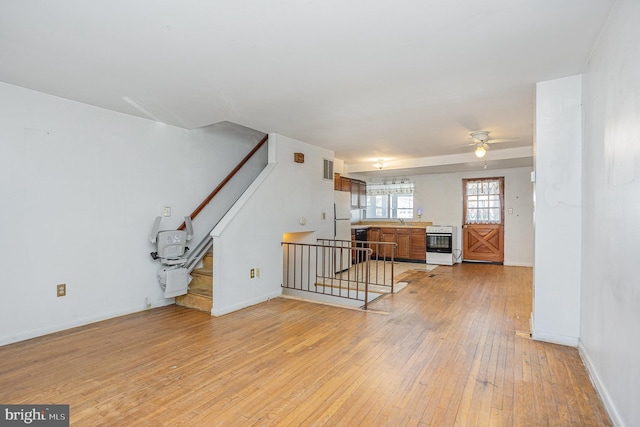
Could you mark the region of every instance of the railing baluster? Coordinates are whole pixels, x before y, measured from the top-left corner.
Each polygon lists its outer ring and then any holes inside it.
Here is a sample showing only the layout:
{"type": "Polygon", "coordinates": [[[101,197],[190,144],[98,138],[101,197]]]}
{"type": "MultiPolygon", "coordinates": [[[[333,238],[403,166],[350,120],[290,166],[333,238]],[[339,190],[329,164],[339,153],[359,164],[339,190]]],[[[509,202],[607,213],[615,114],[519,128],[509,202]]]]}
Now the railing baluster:
{"type": "MultiPolygon", "coordinates": [[[[315,286],[315,283],[311,284],[311,248],[309,245],[308,249],[307,264],[307,277],[308,287],[312,285],[313,285],[314,291],[318,291],[317,290],[315,286]]],[[[316,258],[317,260],[317,256],[316,254],[316,258]]]]}
{"type": "MultiPolygon", "coordinates": [[[[369,276],[369,271],[367,268],[366,273],[365,281],[364,302],[364,307],[363,305],[364,310],[367,310],[368,306],[368,296],[369,276]]],[[[370,256],[370,252],[368,252],[364,254],[367,261],[370,256]]]]}

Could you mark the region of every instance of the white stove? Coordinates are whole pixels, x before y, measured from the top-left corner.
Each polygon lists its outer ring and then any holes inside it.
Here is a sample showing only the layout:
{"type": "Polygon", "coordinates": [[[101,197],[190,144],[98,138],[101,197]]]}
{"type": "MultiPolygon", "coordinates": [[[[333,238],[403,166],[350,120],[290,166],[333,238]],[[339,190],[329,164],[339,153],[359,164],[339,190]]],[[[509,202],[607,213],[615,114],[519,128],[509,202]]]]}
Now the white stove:
{"type": "Polygon", "coordinates": [[[449,225],[432,225],[426,227],[426,264],[451,265],[455,264],[456,241],[456,227],[449,225]]]}

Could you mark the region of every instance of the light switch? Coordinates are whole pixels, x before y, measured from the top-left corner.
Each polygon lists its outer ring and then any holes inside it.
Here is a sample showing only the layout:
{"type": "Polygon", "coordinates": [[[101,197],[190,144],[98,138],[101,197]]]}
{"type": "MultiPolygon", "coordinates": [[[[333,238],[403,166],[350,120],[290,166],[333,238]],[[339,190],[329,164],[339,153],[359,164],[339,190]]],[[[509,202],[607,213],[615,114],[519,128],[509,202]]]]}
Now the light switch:
{"type": "Polygon", "coordinates": [[[163,212],[163,216],[166,217],[170,217],[171,215],[171,208],[169,207],[164,207],[163,212]]]}
{"type": "Polygon", "coordinates": [[[509,208],[508,210],[508,214],[513,214],[513,208],[509,208]]]}

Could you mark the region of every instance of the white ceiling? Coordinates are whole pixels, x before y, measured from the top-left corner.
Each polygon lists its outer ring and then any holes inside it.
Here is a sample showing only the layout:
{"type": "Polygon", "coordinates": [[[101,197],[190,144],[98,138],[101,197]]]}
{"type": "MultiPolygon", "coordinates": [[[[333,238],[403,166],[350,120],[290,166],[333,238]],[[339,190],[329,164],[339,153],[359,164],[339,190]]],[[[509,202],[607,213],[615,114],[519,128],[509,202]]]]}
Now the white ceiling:
{"type": "Polygon", "coordinates": [[[348,167],[357,164],[359,172],[368,173],[365,166],[382,157],[406,174],[410,163],[426,172],[433,159],[472,154],[467,139],[470,131],[489,130],[493,138],[519,138],[516,142],[494,145],[486,156],[489,167],[500,167],[499,149],[532,146],[533,136],[535,82],[581,73],[614,0],[374,0],[113,0],[107,1],[65,0],[1,0],[0,5],[0,81],[186,128],[195,128],[227,120],[264,132],[274,132],[335,151],[348,167]]]}

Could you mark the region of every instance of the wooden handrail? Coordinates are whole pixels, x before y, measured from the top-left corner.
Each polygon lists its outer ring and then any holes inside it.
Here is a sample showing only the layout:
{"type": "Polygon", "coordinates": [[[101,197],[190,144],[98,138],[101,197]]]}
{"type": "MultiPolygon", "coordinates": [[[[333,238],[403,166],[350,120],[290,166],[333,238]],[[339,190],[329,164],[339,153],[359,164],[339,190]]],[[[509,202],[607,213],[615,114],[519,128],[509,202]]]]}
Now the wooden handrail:
{"type": "MultiPolygon", "coordinates": [[[[208,204],[222,189],[233,177],[249,160],[264,144],[268,139],[268,133],[261,140],[241,161],[220,183],[190,215],[190,219],[193,220],[208,204]]],[[[178,230],[184,230],[186,227],[185,221],[178,228],[178,230]]]]}

